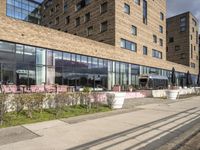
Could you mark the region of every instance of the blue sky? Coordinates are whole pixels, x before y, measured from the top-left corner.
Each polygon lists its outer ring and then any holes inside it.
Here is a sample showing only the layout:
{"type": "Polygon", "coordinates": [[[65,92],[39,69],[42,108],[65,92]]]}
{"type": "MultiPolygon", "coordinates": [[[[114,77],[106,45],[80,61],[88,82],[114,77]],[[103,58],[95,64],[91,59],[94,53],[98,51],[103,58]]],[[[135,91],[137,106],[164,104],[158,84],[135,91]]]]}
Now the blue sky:
{"type": "Polygon", "coordinates": [[[170,17],[184,12],[191,11],[192,13],[199,21],[200,23],[200,0],[167,0],[167,17],[170,17]]]}

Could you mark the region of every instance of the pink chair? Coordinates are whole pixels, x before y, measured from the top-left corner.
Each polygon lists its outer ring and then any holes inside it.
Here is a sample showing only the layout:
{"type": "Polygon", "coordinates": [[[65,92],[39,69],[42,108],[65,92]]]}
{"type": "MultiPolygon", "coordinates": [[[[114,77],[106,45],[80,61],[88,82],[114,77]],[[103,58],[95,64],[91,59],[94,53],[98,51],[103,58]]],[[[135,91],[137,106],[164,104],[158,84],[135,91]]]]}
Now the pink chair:
{"type": "Polygon", "coordinates": [[[55,92],[60,93],[68,92],[67,91],[68,86],[64,85],[57,85],[57,91],[55,92]]]}
{"type": "Polygon", "coordinates": [[[32,93],[41,93],[45,92],[44,85],[31,85],[30,90],[32,93]]]}
{"type": "Polygon", "coordinates": [[[56,85],[45,85],[45,91],[48,93],[55,93],[56,91],[56,85]]]}
{"type": "Polygon", "coordinates": [[[12,93],[10,89],[9,85],[2,85],[2,92],[7,94],[8,93],[12,93]]]}
{"type": "Polygon", "coordinates": [[[20,89],[19,91],[16,85],[9,85],[9,86],[11,93],[16,94],[21,92],[20,89]]]}

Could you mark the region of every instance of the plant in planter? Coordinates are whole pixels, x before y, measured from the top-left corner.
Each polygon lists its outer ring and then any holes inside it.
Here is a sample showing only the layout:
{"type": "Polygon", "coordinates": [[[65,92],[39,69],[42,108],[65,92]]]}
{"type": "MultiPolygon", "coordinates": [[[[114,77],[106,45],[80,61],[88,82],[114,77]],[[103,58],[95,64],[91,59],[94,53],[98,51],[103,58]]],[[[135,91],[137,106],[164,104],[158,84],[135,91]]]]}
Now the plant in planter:
{"type": "Polygon", "coordinates": [[[176,80],[175,69],[173,66],[172,70],[171,79],[171,85],[170,89],[166,91],[166,95],[168,99],[172,100],[176,100],[178,96],[179,91],[176,86],[176,80]]]}
{"type": "Polygon", "coordinates": [[[3,125],[4,117],[5,114],[7,109],[6,108],[6,103],[7,95],[3,93],[4,94],[0,93],[0,126],[3,125]]]}

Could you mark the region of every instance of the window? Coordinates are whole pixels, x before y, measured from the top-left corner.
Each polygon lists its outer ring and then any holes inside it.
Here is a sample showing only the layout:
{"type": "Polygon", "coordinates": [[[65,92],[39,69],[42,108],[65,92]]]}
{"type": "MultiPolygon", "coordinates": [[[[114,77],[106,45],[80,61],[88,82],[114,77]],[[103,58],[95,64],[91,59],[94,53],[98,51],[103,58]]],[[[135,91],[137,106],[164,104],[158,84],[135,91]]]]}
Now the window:
{"type": "Polygon", "coordinates": [[[101,22],[100,31],[103,32],[107,31],[108,27],[108,22],[106,21],[102,23],[101,22]]]}
{"type": "Polygon", "coordinates": [[[180,50],[180,46],[178,45],[175,46],[175,51],[179,51],[180,50]]]}
{"type": "Polygon", "coordinates": [[[162,52],[158,51],[153,49],[152,52],[152,57],[162,59],[162,52]]]}
{"type": "Polygon", "coordinates": [[[58,12],[60,8],[60,5],[58,3],[55,8],[55,11],[58,12]]]}
{"type": "Polygon", "coordinates": [[[194,68],[195,68],[195,63],[191,63],[191,67],[194,68]]]}
{"type": "Polygon", "coordinates": [[[160,24],[159,28],[159,32],[162,33],[163,33],[163,28],[160,24]]]}
{"type": "Polygon", "coordinates": [[[185,59],[186,57],[185,53],[181,53],[181,55],[180,59],[185,59]]]}
{"type": "Polygon", "coordinates": [[[181,32],[185,32],[186,30],[186,17],[181,17],[180,20],[180,30],[181,32]]]}
{"type": "Polygon", "coordinates": [[[132,35],[137,35],[137,27],[136,27],[132,25],[132,27],[131,31],[132,35]]]}
{"type": "Polygon", "coordinates": [[[88,36],[92,35],[93,31],[93,26],[91,26],[87,28],[87,36],[88,36]]]}
{"type": "Polygon", "coordinates": [[[75,11],[78,11],[85,7],[87,5],[91,3],[91,0],[81,0],[80,2],[76,4],[75,11]]]}
{"type": "Polygon", "coordinates": [[[195,31],[194,26],[192,29],[193,34],[195,31]]]}
{"type": "Polygon", "coordinates": [[[169,38],[169,43],[173,43],[174,42],[174,38],[172,37],[169,38]]]}
{"type": "Polygon", "coordinates": [[[129,5],[125,3],[124,6],[124,12],[130,15],[130,6],[129,5]]]}
{"type": "Polygon", "coordinates": [[[153,35],[153,42],[156,43],[157,43],[157,36],[155,35],[153,35]]]}
{"type": "Polygon", "coordinates": [[[143,55],[148,55],[148,48],[145,46],[143,46],[143,55]]]}
{"type": "Polygon", "coordinates": [[[107,12],[108,6],[108,2],[104,2],[106,3],[101,4],[100,9],[100,13],[102,14],[106,12],[107,12]]]}
{"type": "Polygon", "coordinates": [[[65,24],[69,24],[70,22],[70,16],[67,16],[65,19],[65,24]]]}
{"type": "Polygon", "coordinates": [[[193,45],[191,43],[191,59],[193,59],[193,45]]]}
{"type": "Polygon", "coordinates": [[[58,23],[59,25],[59,17],[57,17],[55,21],[56,26],[58,23]]]}
{"type": "Polygon", "coordinates": [[[193,17],[192,21],[194,26],[197,26],[197,23],[195,19],[193,17]]]}
{"type": "Polygon", "coordinates": [[[163,46],[163,40],[161,39],[159,39],[159,42],[160,46],[163,46]]]}
{"type": "Polygon", "coordinates": [[[64,8],[64,12],[66,12],[68,9],[67,0],[65,0],[63,10],[64,8]]]}
{"type": "Polygon", "coordinates": [[[50,16],[53,15],[54,11],[54,9],[52,7],[50,11],[50,16]]]}
{"type": "Polygon", "coordinates": [[[134,0],[135,4],[140,5],[140,0],[134,0]]]}
{"type": "Polygon", "coordinates": [[[90,19],[90,15],[91,17],[90,13],[86,13],[88,14],[85,14],[85,22],[88,22],[90,19]]]}
{"type": "Polygon", "coordinates": [[[42,17],[40,9],[40,4],[36,3],[38,2],[27,0],[5,0],[6,2],[6,15],[13,18],[18,19],[29,22],[36,24],[40,24],[41,18],[42,17]]]}
{"type": "Polygon", "coordinates": [[[164,21],[162,20],[164,20],[164,15],[161,11],[160,14],[160,20],[164,21]]]}
{"type": "Polygon", "coordinates": [[[78,17],[77,19],[76,17],[76,22],[75,23],[76,27],[80,25],[80,17],[78,17]]]}
{"type": "Polygon", "coordinates": [[[133,51],[135,51],[136,53],[137,49],[137,44],[133,42],[123,39],[121,39],[121,48],[127,49],[133,51]]]}
{"type": "Polygon", "coordinates": [[[147,24],[147,1],[145,0],[143,0],[143,23],[146,24],[147,24]]]}

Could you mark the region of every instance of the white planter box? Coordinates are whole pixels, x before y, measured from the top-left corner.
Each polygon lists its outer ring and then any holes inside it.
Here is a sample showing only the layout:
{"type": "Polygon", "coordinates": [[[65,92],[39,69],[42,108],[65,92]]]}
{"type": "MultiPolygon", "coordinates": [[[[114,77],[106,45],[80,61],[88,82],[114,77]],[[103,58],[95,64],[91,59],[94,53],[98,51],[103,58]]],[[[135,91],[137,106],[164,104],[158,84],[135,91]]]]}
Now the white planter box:
{"type": "Polygon", "coordinates": [[[127,93],[121,92],[108,92],[115,95],[115,97],[113,107],[115,109],[121,109],[123,106],[126,94],[127,93]]]}
{"type": "Polygon", "coordinates": [[[174,100],[176,100],[179,93],[179,90],[167,90],[166,93],[167,99],[174,100]]]}

